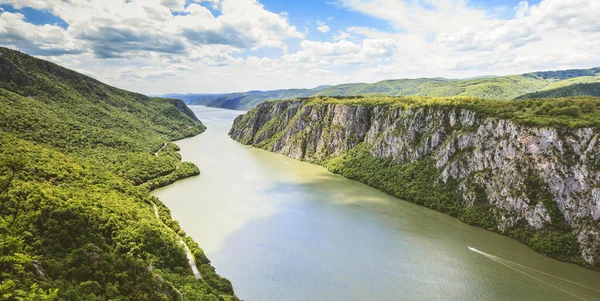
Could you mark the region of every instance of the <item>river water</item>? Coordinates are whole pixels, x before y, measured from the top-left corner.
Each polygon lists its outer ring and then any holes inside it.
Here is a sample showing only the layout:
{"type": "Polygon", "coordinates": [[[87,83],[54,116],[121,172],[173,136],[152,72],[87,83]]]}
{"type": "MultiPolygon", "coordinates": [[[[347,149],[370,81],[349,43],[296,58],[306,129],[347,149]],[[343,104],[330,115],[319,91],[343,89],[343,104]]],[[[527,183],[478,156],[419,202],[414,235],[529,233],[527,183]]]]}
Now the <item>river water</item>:
{"type": "Polygon", "coordinates": [[[538,254],[517,241],[479,228],[466,225],[454,218],[398,199],[362,184],[330,173],[324,168],[240,144],[229,138],[227,134],[234,118],[243,112],[192,106],[194,112],[209,129],[196,137],[177,142],[184,160],[197,164],[201,170],[200,176],[183,180],[155,192],[190,236],[198,242],[221,275],[231,280],[237,295],[246,301],[271,300],[600,300],[600,273],[551,259],[538,254]]]}

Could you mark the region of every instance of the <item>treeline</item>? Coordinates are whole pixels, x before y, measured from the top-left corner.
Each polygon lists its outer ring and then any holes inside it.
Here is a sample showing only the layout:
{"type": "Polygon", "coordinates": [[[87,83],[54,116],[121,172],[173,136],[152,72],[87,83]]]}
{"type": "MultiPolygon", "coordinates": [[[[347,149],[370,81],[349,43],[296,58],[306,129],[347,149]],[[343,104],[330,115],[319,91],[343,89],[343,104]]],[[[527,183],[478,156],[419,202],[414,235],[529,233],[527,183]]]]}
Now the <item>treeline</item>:
{"type": "MultiPolygon", "coordinates": [[[[542,91],[535,93],[528,94],[518,97],[518,99],[539,98],[558,98],[578,96],[591,96],[600,97],[600,82],[594,83],[578,83],[559,88],[542,91]]],[[[598,81],[600,81],[599,77],[598,81]]]]}
{"type": "Polygon", "coordinates": [[[416,96],[402,97],[380,96],[330,97],[314,97],[304,99],[313,104],[359,104],[371,106],[390,106],[405,109],[415,109],[421,107],[434,107],[463,108],[472,110],[485,116],[502,118],[511,120],[521,123],[536,126],[546,126],[572,128],[591,127],[600,127],[600,98],[588,96],[583,96],[563,98],[523,99],[509,101],[489,100],[471,97],[422,97],[416,96]]]}

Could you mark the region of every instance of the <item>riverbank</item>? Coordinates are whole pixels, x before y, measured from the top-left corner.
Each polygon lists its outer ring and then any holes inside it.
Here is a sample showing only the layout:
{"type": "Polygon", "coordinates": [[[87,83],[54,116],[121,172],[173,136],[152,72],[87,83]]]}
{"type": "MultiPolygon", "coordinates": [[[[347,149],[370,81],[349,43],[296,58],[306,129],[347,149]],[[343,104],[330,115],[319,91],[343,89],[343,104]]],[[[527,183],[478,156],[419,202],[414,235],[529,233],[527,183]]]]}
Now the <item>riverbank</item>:
{"type": "Polygon", "coordinates": [[[240,142],[326,167],[330,171],[372,186],[397,197],[457,217],[464,222],[497,232],[522,241],[538,252],[557,259],[582,265],[592,269],[600,270],[600,208],[597,203],[600,157],[596,115],[557,116],[537,108],[552,105],[576,108],[600,105],[600,100],[592,98],[512,101],[508,103],[470,98],[368,97],[347,98],[316,98],[264,103],[235,120],[230,136],[240,142]]]}
{"type": "MultiPolygon", "coordinates": [[[[235,295],[231,282],[217,274],[215,269],[210,263],[210,261],[196,242],[186,234],[177,221],[171,218],[170,210],[157,198],[154,198],[148,202],[152,207],[155,217],[166,227],[179,237],[179,243],[185,252],[188,263],[195,278],[206,283],[218,291],[223,300],[228,301],[240,300],[235,295]]],[[[154,153],[154,157],[165,157],[171,159],[176,159],[176,163],[171,165],[171,167],[158,177],[150,179],[138,186],[146,189],[150,192],[162,187],[170,185],[187,178],[200,175],[200,169],[194,163],[182,161],[182,157],[179,153],[180,147],[173,142],[195,137],[202,134],[206,129],[204,126],[201,132],[190,134],[183,138],[179,139],[175,139],[170,142],[164,142],[162,146],[154,153]]],[[[186,115],[194,115],[191,110],[187,108],[186,115]]]]}
{"type": "MultiPolygon", "coordinates": [[[[200,175],[200,169],[195,165],[193,163],[181,161],[181,157],[178,152],[180,150],[178,146],[171,142],[165,142],[154,154],[155,157],[165,157],[173,159],[176,159],[175,163],[170,165],[170,167],[157,177],[148,180],[139,185],[151,191],[169,185],[178,181],[190,177],[200,175]]],[[[201,134],[203,132],[197,133],[197,135],[201,134]]],[[[195,134],[189,137],[196,136],[195,134]]]]}
{"type": "Polygon", "coordinates": [[[295,160],[285,156],[238,143],[227,135],[234,118],[244,112],[190,106],[208,127],[205,133],[193,138],[177,141],[183,159],[201,167],[202,175],[183,180],[152,192],[162,200],[190,237],[199,243],[217,271],[232,281],[237,295],[243,300],[305,300],[310,301],[359,300],[397,300],[397,296],[418,300],[564,300],[571,296],[542,283],[540,279],[590,300],[600,299],[598,292],[547,276],[553,275],[590,287],[600,283],[600,274],[575,265],[562,262],[540,255],[516,240],[476,227],[469,226],[450,216],[396,198],[361,183],[330,173],[323,167],[295,160]],[[470,250],[469,246],[498,257],[515,268],[534,275],[534,279],[470,250]],[[532,272],[528,267],[547,274],[532,272]]]}

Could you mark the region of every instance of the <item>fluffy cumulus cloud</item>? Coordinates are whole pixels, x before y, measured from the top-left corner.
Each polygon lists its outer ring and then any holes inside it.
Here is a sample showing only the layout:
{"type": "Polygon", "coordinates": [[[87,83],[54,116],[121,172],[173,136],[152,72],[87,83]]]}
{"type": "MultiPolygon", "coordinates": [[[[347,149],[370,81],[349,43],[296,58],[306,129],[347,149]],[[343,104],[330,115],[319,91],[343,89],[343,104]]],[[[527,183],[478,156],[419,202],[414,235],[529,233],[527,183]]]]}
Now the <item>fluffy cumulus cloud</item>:
{"type": "Polygon", "coordinates": [[[309,75],[314,76],[320,77],[325,76],[329,76],[333,74],[333,72],[329,70],[316,68],[309,71],[309,75]]]}
{"type": "Polygon", "coordinates": [[[256,0],[224,0],[220,5],[222,15],[216,17],[206,8],[197,4],[191,4],[186,9],[187,15],[175,16],[174,23],[178,32],[194,44],[205,44],[228,45],[240,48],[252,48],[273,47],[286,48],[285,39],[290,38],[302,38],[303,34],[297,31],[296,27],[289,24],[285,16],[267,11],[256,0]]]}
{"type": "Polygon", "coordinates": [[[245,60],[239,56],[243,51],[255,51],[265,48],[277,48],[287,52],[287,41],[304,39],[304,34],[291,25],[286,15],[269,11],[256,0],[101,0],[79,1],[29,0],[0,0],[0,5],[10,5],[15,9],[30,8],[47,12],[63,20],[68,25],[63,27],[51,24],[35,25],[24,14],[0,11],[0,45],[18,49],[33,55],[42,56],[77,70],[85,70],[110,82],[133,84],[137,79],[173,78],[194,72],[207,72],[207,68],[244,64],[245,60]],[[139,67],[150,65],[154,67],[139,67]],[[173,69],[174,65],[181,67],[173,69]]]}
{"type": "Polygon", "coordinates": [[[317,21],[317,30],[323,33],[327,33],[331,30],[329,26],[327,26],[324,22],[320,21],[317,21]]]}
{"type": "Polygon", "coordinates": [[[0,12],[0,41],[5,45],[11,45],[29,53],[35,55],[51,55],[74,54],[84,52],[81,48],[81,42],[72,37],[68,33],[58,26],[52,25],[47,25],[39,26],[26,22],[24,14],[18,13],[0,12]]]}
{"type": "Polygon", "coordinates": [[[509,21],[500,23],[492,22],[482,22],[483,26],[477,27],[473,26],[465,27],[456,33],[442,32],[438,35],[438,41],[446,46],[455,48],[459,50],[481,50],[488,51],[496,49],[508,51],[548,39],[555,39],[562,34],[561,40],[572,39],[577,36],[584,37],[590,35],[597,36],[600,31],[600,20],[597,16],[600,11],[600,1],[545,1],[535,6],[531,6],[526,2],[521,2],[515,9],[515,17],[509,21]]]}
{"type": "Polygon", "coordinates": [[[384,36],[395,40],[403,55],[396,57],[397,74],[401,76],[468,76],[517,73],[543,69],[575,68],[590,67],[600,64],[600,59],[594,57],[600,36],[600,1],[590,0],[544,0],[534,5],[522,0],[516,7],[505,9],[512,12],[509,17],[499,16],[493,11],[471,6],[469,1],[459,0],[402,1],[398,0],[339,0],[340,4],[349,9],[387,21],[395,30],[391,32],[383,32],[369,28],[349,28],[349,32],[372,38],[384,36]]]}
{"type": "Polygon", "coordinates": [[[597,54],[600,47],[600,0],[544,0],[535,4],[524,1],[513,7],[498,7],[500,1],[478,2],[463,0],[332,0],[331,10],[365,15],[380,20],[372,25],[348,26],[337,18],[313,19],[295,25],[290,20],[298,19],[294,11],[282,12],[271,11],[257,0],[98,0],[76,1],[34,0],[0,0],[0,5],[13,6],[8,10],[0,10],[0,45],[18,49],[33,55],[40,56],[125,88],[153,94],[172,92],[220,92],[297,87],[306,87],[350,81],[373,81],[391,78],[431,76],[466,77],[490,74],[512,74],[544,69],[578,68],[600,66],[600,58],[597,54]],[[67,26],[32,22],[21,8],[26,7],[47,12],[63,20],[67,26]],[[148,80],[162,83],[148,85],[148,80]]]}
{"type": "Polygon", "coordinates": [[[127,67],[123,67],[118,70],[118,77],[122,79],[138,78],[145,79],[152,79],[175,78],[179,76],[177,71],[182,70],[190,70],[188,69],[180,69],[180,66],[172,65],[165,69],[157,68],[149,66],[142,67],[137,70],[127,67]]]}
{"type": "MultiPolygon", "coordinates": [[[[130,1],[118,0],[84,1],[18,0],[0,0],[0,4],[10,4],[16,8],[29,7],[47,11],[64,20],[68,25],[67,29],[51,26],[36,28],[35,34],[10,36],[15,42],[2,44],[11,44],[19,48],[26,43],[55,39],[58,36],[76,41],[80,51],[90,52],[101,58],[108,58],[130,56],[136,57],[149,55],[149,53],[186,54],[193,48],[208,45],[223,45],[230,46],[230,53],[240,49],[270,47],[286,48],[285,40],[292,38],[302,38],[303,34],[296,30],[284,16],[267,11],[257,0],[220,0],[203,1],[220,10],[220,15],[214,16],[209,9],[196,3],[186,4],[186,0],[140,0],[130,1]],[[17,39],[24,40],[17,43],[17,39]]],[[[21,27],[23,33],[32,32],[22,15],[6,14],[0,24],[0,30],[10,32],[21,27]]],[[[5,41],[9,41],[7,32],[5,41]]],[[[57,40],[59,45],[63,40],[57,40]]],[[[70,48],[67,53],[74,51],[70,48]]],[[[44,44],[47,49],[50,45],[44,44]]]]}
{"type": "Polygon", "coordinates": [[[388,60],[393,57],[396,51],[396,47],[395,42],[391,39],[366,39],[359,43],[355,43],[350,41],[344,40],[333,42],[328,42],[304,41],[300,43],[301,50],[295,53],[283,56],[283,62],[299,64],[304,63],[311,64],[331,61],[335,65],[362,64],[368,64],[388,60]]]}

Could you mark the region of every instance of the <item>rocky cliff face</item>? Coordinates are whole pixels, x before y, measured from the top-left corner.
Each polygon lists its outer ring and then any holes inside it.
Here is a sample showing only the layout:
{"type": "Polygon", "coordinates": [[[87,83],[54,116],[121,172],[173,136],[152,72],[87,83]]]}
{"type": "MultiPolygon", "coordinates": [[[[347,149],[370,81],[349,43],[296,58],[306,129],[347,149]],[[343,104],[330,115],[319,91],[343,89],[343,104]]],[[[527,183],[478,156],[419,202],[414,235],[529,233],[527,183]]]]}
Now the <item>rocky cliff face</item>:
{"type": "Polygon", "coordinates": [[[247,114],[237,117],[229,134],[233,139],[301,160],[324,165],[334,172],[359,180],[397,196],[453,215],[468,223],[475,224],[519,239],[538,251],[557,258],[578,263],[597,269],[600,265],[600,154],[599,131],[590,128],[576,129],[541,128],[523,125],[513,121],[483,116],[470,110],[450,107],[438,108],[425,107],[405,109],[384,105],[336,104],[313,104],[306,100],[263,103],[247,114]]]}

